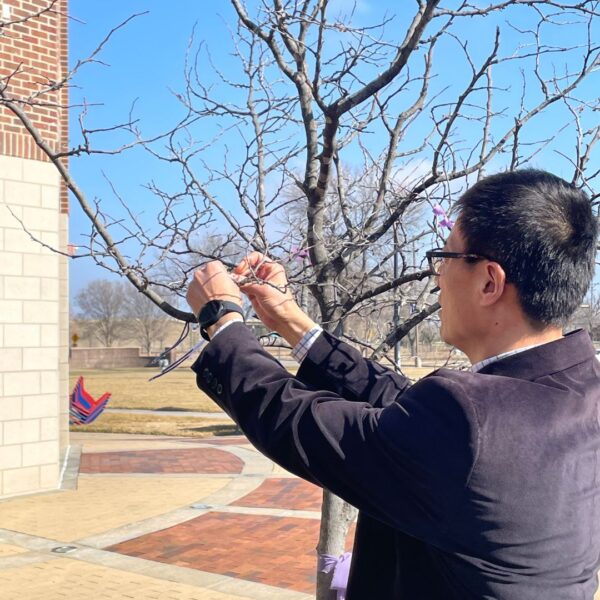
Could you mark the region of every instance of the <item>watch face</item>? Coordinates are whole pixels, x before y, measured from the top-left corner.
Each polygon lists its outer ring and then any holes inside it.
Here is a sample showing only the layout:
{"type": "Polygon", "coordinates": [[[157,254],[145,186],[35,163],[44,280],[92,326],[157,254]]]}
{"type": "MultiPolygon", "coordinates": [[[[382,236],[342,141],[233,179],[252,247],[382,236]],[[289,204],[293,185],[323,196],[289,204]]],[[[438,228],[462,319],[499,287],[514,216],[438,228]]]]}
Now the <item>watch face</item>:
{"type": "Polygon", "coordinates": [[[221,300],[214,300],[208,302],[201,310],[198,318],[199,322],[204,323],[209,321],[216,320],[219,313],[223,307],[221,300]]]}
{"type": "Polygon", "coordinates": [[[208,339],[206,328],[217,322],[222,316],[231,312],[237,312],[243,316],[243,312],[240,306],[234,303],[222,300],[211,300],[200,311],[198,319],[202,336],[208,339]]]}

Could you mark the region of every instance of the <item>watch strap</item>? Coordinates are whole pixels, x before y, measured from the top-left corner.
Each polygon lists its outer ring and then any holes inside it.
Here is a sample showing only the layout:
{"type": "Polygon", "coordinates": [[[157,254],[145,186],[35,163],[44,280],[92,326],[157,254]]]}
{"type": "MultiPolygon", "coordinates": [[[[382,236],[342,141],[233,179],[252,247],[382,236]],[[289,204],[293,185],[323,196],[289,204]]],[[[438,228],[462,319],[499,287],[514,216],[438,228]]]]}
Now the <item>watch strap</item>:
{"type": "Polygon", "coordinates": [[[211,340],[208,335],[207,328],[214,324],[223,316],[232,312],[236,312],[244,317],[243,309],[237,304],[233,302],[224,300],[211,300],[203,306],[198,315],[198,322],[200,326],[200,332],[203,338],[207,340],[211,340]]]}

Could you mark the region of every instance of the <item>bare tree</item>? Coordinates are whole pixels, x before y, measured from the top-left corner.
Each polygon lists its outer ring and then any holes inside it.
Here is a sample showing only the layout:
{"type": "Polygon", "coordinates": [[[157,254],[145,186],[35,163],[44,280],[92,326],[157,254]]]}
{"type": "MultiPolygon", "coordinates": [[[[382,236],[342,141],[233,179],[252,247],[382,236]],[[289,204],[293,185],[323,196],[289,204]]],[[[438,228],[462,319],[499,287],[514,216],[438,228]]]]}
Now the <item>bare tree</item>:
{"type": "Polygon", "coordinates": [[[153,346],[157,344],[163,350],[165,342],[171,320],[165,314],[162,309],[129,285],[124,291],[123,319],[122,324],[126,333],[137,341],[146,354],[150,354],[153,346]]]}
{"type": "MultiPolygon", "coordinates": [[[[122,275],[168,315],[190,322],[195,318],[164,299],[161,288],[183,294],[190,271],[206,259],[217,258],[234,265],[239,249],[263,251],[286,264],[304,306],[315,305],[314,319],[392,364],[387,351],[439,307],[430,294],[433,283],[423,263],[423,247],[440,244],[444,232],[432,210],[436,204],[451,212],[452,198],[487,171],[534,165],[548,155],[559,157],[572,182],[588,191],[596,205],[599,169],[593,166],[600,130],[593,112],[598,110],[598,98],[584,83],[599,67],[596,0],[492,0],[480,3],[419,0],[402,6],[401,15],[382,14],[369,24],[358,24],[354,12],[333,11],[328,0],[266,0],[246,5],[242,0],[230,0],[232,18],[231,50],[238,59],[238,72],[225,72],[192,38],[181,91],[176,95],[185,115],[166,132],[149,140],[132,115],[121,126],[87,127],[88,105],[81,110],[81,143],[59,152],[47,145],[29,116],[51,91],[67,85],[80,69],[95,61],[116,27],[89,58],[80,60],[61,82],[40,83],[39,92],[23,98],[12,84],[18,70],[1,80],[0,103],[13,113],[56,167],[92,225],[86,252],[101,266],[122,275]],[[118,153],[133,145],[141,146],[159,161],[177,169],[181,186],[176,192],[152,180],[147,186],[160,204],[155,230],[144,227],[128,200],[121,197],[122,213],[107,215],[101,202],[92,203],[70,174],[64,160],[97,153],[118,153]],[[132,141],[112,150],[100,149],[94,140],[110,131],[128,132],[132,141]],[[385,315],[363,338],[345,328],[349,319],[385,315]],[[198,240],[219,221],[221,241],[209,251],[198,240]],[[391,308],[410,299],[416,311],[389,324],[391,308]],[[157,276],[157,266],[169,264],[169,277],[157,276]],[[286,218],[300,205],[302,221],[286,218]],[[217,83],[209,85],[205,70],[215,73],[217,83]],[[214,131],[213,122],[219,125],[213,138],[202,137],[204,131],[214,131]]],[[[340,555],[353,510],[326,492],[318,552],[340,555]]],[[[318,573],[318,599],[328,598],[329,575],[318,573]]]]}
{"type": "Polygon", "coordinates": [[[125,307],[125,287],[119,282],[104,280],[92,280],[75,296],[75,304],[79,310],[77,317],[86,331],[92,333],[105,347],[111,347],[122,335],[123,319],[125,307]]]}

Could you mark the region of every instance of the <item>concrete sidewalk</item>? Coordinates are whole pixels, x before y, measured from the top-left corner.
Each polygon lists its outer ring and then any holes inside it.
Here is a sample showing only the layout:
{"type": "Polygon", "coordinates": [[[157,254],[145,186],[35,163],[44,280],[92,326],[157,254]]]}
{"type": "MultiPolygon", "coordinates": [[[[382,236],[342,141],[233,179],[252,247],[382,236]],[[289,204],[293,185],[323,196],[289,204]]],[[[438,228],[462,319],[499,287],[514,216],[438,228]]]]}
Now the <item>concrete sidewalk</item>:
{"type": "Polygon", "coordinates": [[[229,418],[227,414],[223,411],[213,412],[206,412],[183,410],[166,410],[160,409],[156,410],[148,409],[137,409],[115,408],[105,408],[103,412],[118,414],[138,414],[149,415],[172,416],[179,416],[199,418],[215,419],[220,420],[229,418]]]}
{"type": "Polygon", "coordinates": [[[314,597],[315,546],[318,538],[321,490],[288,474],[255,451],[243,437],[203,439],[72,433],[70,459],[62,490],[0,501],[0,595],[3,600],[65,599],[94,600],[132,598],[182,600],[299,600],[314,597]]]}

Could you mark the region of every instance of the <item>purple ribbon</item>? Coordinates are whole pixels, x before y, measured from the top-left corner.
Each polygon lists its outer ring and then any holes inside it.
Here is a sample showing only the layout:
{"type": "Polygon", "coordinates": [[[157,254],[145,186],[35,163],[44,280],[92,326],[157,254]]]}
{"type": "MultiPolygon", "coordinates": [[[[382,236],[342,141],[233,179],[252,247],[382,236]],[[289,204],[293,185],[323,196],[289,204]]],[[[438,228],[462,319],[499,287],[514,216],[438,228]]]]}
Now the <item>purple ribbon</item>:
{"type": "Polygon", "coordinates": [[[333,570],[333,573],[330,589],[337,592],[337,600],[345,600],[347,586],[352,554],[351,552],[346,552],[338,557],[327,554],[318,554],[318,568],[321,573],[329,573],[333,570]]]}
{"type": "Polygon", "coordinates": [[[310,257],[308,249],[299,248],[295,246],[293,246],[290,251],[290,258],[295,259],[301,261],[305,259],[310,257]]]}
{"type": "Polygon", "coordinates": [[[453,221],[449,219],[444,209],[437,203],[433,208],[433,212],[436,217],[440,218],[439,224],[441,228],[446,228],[450,231],[454,225],[453,221]]]}

